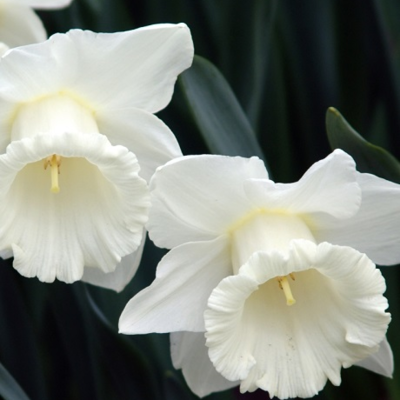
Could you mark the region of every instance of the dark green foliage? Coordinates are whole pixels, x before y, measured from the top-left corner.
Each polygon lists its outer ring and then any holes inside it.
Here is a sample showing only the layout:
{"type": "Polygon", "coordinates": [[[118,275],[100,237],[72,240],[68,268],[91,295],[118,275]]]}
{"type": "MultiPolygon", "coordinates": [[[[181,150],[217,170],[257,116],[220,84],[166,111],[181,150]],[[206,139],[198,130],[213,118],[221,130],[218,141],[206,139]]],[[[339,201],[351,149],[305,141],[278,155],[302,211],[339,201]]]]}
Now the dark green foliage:
{"type": "MultiPolygon", "coordinates": [[[[354,157],[361,172],[371,172],[400,184],[400,167],[396,159],[400,153],[400,5],[398,0],[76,0],[71,7],[60,11],[39,12],[49,33],[64,32],[74,27],[108,32],[130,29],[157,22],[185,22],[191,28],[197,56],[191,69],[181,75],[171,105],[158,114],[175,132],[185,154],[213,153],[248,156],[257,155],[265,160],[275,180],[286,182],[297,180],[312,163],[329,154],[331,148],[342,148],[354,157]],[[336,109],[340,110],[354,128],[350,126],[336,109]]],[[[0,397],[6,400],[188,400],[198,398],[189,391],[180,372],[174,370],[170,360],[168,335],[122,336],[117,333],[118,316],[129,299],[153,280],[157,263],[164,253],[148,241],[138,273],[125,290],[119,294],[80,283],[68,285],[57,282],[50,285],[22,277],[12,268],[10,260],[0,262],[0,397]]],[[[400,371],[390,380],[356,367],[343,371],[343,384],[338,388],[329,384],[316,398],[331,400],[354,400],[400,399],[400,371]]],[[[388,335],[395,353],[395,364],[400,365],[400,345],[397,339],[400,332],[400,282],[398,269],[384,270],[393,321],[388,335]]],[[[237,389],[209,396],[209,400],[267,399],[268,395],[261,391],[241,396],[237,389]]]]}

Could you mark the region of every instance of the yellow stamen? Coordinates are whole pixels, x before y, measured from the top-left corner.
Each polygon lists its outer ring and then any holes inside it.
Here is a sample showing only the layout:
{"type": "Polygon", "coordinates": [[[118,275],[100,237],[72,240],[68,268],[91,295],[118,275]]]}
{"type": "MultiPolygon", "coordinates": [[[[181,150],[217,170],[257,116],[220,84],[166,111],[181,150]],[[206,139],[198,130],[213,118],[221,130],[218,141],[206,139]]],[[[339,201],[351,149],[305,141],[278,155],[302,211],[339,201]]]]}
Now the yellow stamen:
{"type": "Polygon", "coordinates": [[[58,176],[60,172],[61,156],[54,154],[54,155],[47,157],[44,164],[44,168],[46,169],[50,164],[51,172],[51,189],[50,189],[52,193],[59,193],[60,189],[59,187],[58,176]]]}
{"type": "MultiPolygon", "coordinates": [[[[287,305],[290,306],[296,303],[296,301],[293,297],[289,283],[286,277],[286,276],[282,277],[279,277],[278,280],[280,288],[283,289],[286,299],[287,305]]],[[[294,278],[293,274],[288,275],[294,280],[294,278]]]]}

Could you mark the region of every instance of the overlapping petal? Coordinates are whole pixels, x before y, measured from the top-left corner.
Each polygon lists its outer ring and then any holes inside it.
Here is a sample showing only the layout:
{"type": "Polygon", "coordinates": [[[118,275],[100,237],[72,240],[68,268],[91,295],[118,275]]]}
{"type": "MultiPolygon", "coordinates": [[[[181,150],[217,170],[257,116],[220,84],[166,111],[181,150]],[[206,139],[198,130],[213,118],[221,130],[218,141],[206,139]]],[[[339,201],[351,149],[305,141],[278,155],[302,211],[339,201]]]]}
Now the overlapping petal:
{"type": "Polygon", "coordinates": [[[135,251],[141,243],[143,227],[147,219],[148,195],[145,181],[138,176],[139,167],[135,156],[122,146],[112,146],[104,135],[97,134],[79,135],[66,133],[57,135],[44,135],[12,142],[4,155],[0,156],[0,248],[3,255],[12,252],[14,256],[14,266],[23,276],[37,276],[41,281],[51,282],[56,278],[70,283],[81,278],[85,266],[99,268],[104,272],[112,272],[123,257],[135,251]],[[43,170],[43,160],[54,153],[62,157],[59,194],[50,193],[50,175],[43,170]]]}
{"type": "Polygon", "coordinates": [[[372,354],[367,358],[356,363],[355,365],[362,367],[376,373],[387,377],[392,378],[394,366],[393,354],[390,346],[386,338],[380,343],[378,352],[372,354]]]}
{"type": "Polygon", "coordinates": [[[228,240],[226,236],[222,236],[214,240],[206,242],[188,243],[171,250],[160,262],[157,269],[156,278],[151,285],[143,290],[129,301],[121,315],[119,323],[119,332],[129,334],[137,334],[154,332],[161,333],[177,331],[204,331],[204,322],[203,315],[210,293],[222,279],[232,273],[229,250],[228,240]]]}
{"type": "Polygon", "coordinates": [[[340,367],[348,367],[377,351],[380,342],[384,339],[390,315],[385,312],[387,301],[382,295],[385,289],[385,283],[380,273],[366,256],[350,248],[335,246],[325,243],[317,245],[307,241],[300,240],[292,242],[288,255],[274,251],[257,253],[240,270],[238,275],[224,279],[212,293],[205,316],[207,344],[210,357],[217,370],[229,380],[241,379],[241,391],[252,391],[259,387],[280,398],[314,396],[325,384],[327,379],[337,386],[340,382],[340,367]],[[296,280],[290,284],[296,303],[290,307],[286,305],[285,297],[275,278],[293,273],[296,280]]]}
{"type": "Polygon", "coordinates": [[[336,150],[324,159],[312,165],[299,181],[291,184],[283,184],[262,180],[250,180],[245,183],[246,192],[249,198],[255,206],[270,211],[276,210],[291,213],[311,215],[315,213],[326,213],[340,220],[350,217],[358,211],[361,201],[361,191],[356,179],[356,173],[354,160],[341,150],[336,150]]]}
{"type": "Polygon", "coordinates": [[[110,33],[95,33],[88,31],[72,30],[65,34],[55,34],[45,42],[12,50],[7,54],[0,66],[0,97],[11,102],[26,102],[47,94],[54,94],[60,91],[70,91],[97,110],[110,109],[140,108],[150,112],[155,112],[165,107],[170,101],[177,75],[192,64],[193,46],[189,30],[185,24],[159,24],[124,32],[110,33]]]}
{"type": "Polygon", "coordinates": [[[88,283],[101,287],[113,290],[117,292],[121,292],[134,276],[139,266],[141,259],[144,247],[146,235],[144,231],[141,243],[137,249],[137,250],[130,254],[122,257],[120,262],[117,265],[114,271],[107,273],[103,272],[97,268],[85,268],[83,275],[81,280],[88,283]]]}
{"type": "Polygon", "coordinates": [[[5,43],[8,47],[15,47],[45,41],[47,36],[44,26],[40,19],[31,8],[22,4],[14,2],[0,2],[0,41],[5,43]]]}
{"type": "Polygon", "coordinates": [[[214,392],[225,390],[238,386],[239,381],[229,381],[216,371],[208,356],[208,349],[205,345],[205,340],[204,333],[190,332],[174,332],[170,334],[171,352],[171,356],[173,364],[176,369],[181,369],[186,382],[193,393],[200,397],[206,396],[214,392]]]}
{"type": "Polygon", "coordinates": [[[171,99],[175,83],[178,75],[192,64],[194,50],[191,35],[187,25],[182,24],[160,24],[147,26],[131,31],[109,34],[100,33],[96,34],[87,31],[83,32],[76,30],[70,31],[69,37],[74,43],[80,55],[84,57],[80,72],[74,85],[79,92],[93,104],[97,104],[99,108],[115,109],[133,107],[139,108],[154,113],[159,111],[167,106],[171,99]],[[101,76],[102,82],[101,88],[92,76],[101,76]],[[107,49],[107,57],[104,57],[104,49],[107,49]]]}
{"type": "Polygon", "coordinates": [[[152,196],[152,205],[148,227],[150,238],[155,242],[157,246],[171,248],[186,242],[202,240],[209,240],[225,233],[229,226],[248,213],[253,207],[247,198],[243,184],[246,179],[251,178],[267,179],[268,175],[262,161],[256,157],[249,158],[202,155],[175,159],[159,169],[154,176],[151,182],[152,196]]]}
{"type": "Polygon", "coordinates": [[[335,244],[350,246],[366,254],[376,263],[382,265],[391,265],[399,263],[400,257],[400,186],[394,183],[372,175],[357,173],[357,180],[362,190],[362,203],[359,211],[352,217],[341,222],[325,216],[319,216],[318,220],[314,220],[316,226],[314,232],[317,239],[321,241],[328,241],[335,244]]]}
{"type": "Polygon", "coordinates": [[[175,137],[171,131],[162,121],[152,114],[143,110],[135,109],[111,110],[109,113],[106,109],[101,113],[97,114],[96,119],[100,132],[107,136],[112,144],[119,144],[124,146],[133,151],[137,157],[141,167],[140,174],[143,178],[149,181],[158,166],[159,167],[172,159],[182,155],[179,145],[175,137]]]}
{"type": "Polygon", "coordinates": [[[0,0],[9,3],[13,3],[24,4],[30,7],[37,9],[41,9],[46,10],[63,8],[69,6],[72,2],[72,0],[0,0]]]}

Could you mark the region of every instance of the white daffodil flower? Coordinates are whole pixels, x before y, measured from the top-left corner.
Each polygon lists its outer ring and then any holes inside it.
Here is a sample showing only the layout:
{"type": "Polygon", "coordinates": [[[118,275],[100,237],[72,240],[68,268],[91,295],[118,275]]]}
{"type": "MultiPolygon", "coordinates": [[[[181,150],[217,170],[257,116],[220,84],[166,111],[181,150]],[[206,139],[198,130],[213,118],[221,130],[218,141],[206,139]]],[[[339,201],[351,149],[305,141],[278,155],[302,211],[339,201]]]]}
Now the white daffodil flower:
{"type": "Polygon", "coordinates": [[[0,61],[0,173],[2,184],[0,199],[0,254],[4,257],[14,256],[14,266],[21,274],[48,282],[57,279],[70,282],[81,279],[94,284],[121,291],[136,271],[144,242],[143,228],[147,218],[148,198],[146,182],[158,166],[182,154],[178,144],[170,129],[153,114],[166,106],[171,99],[177,75],[190,66],[193,56],[193,46],[189,30],[184,24],[163,24],[115,34],[98,34],[87,31],[73,30],[66,34],[56,34],[46,42],[11,49],[0,61]]]}
{"type": "Polygon", "coordinates": [[[14,255],[14,267],[25,277],[38,277],[41,281],[52,282],[55,278],[67,282],[73,282],[82,278],[84,266],[100,269],[104,273],[112,272],[123,256],[130,254],[140,246],[149,203],[146,181],[138,176],[139,166],[136,157],[123,146],[112,146],[104,135],[96,133],[77,134],[66,132],[55,135],[41,135],[12,142],[7,149],[7,153],[0,156],[0,201],[1,217],[0,240],[1,256],[5,258],[14,255]]]}
{"type": "Polygon", "coordinates": [[[0,0],[0,34],[1,50],[0,54],[4,54],[4,49],[45,41],[47,38],[47,34],[42,22],[33,9],[39,9],[46,10],[63,8],[68,6],[73,0],[0,0]]]}
{"type": "Polygon", "coordinates": [[[279,184],[270,180],[260,159],[203,155],[179,158],[158,169],[151,182],[152,204],[148,226],[150,238],[159,246],[172,249],[159,264],[154,282],[130,300],[120,318],[120,332],[128,334],[175,332],[171,335],[171,350],[174,366],[181,369],[191,389],[200,396],[240,384],[242,393],[260,388],[280,398],[313,396],[322,389],[328,379],[335,385],[340,384],[340,368],[357,364],[387,376],[391,375],[393,367],[392,353],[384,336],[391,318],[386,312],[387,300],[383,297],[385,281],[374,263],[389,265],[400,262],[400,186],[369,174],[357,173],[352,157],[337,149],[325,159],[313,165],[297,183],[279,184]]]}

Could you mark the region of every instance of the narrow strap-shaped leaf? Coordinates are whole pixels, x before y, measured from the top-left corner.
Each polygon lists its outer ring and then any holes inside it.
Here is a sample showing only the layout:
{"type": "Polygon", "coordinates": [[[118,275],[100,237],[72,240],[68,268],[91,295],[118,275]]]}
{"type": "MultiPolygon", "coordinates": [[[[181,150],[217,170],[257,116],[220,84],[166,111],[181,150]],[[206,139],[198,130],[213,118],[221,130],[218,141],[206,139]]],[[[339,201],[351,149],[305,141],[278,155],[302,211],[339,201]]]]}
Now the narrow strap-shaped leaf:
{"type": "MultiPolygon", "coordinates": [[[[138,400],[142,400],[159,398],[158,386],[154,368],[149,359],[148,354],[151,340],[147,340],[147,346],[143,347],[145,351],[139,349],[131,338],[118,334],[116,327],[113,327],[107,317],[98,306],[86,286],[84,292],[87,298],[88,311],[90,311],[90,323],[94,329],[98,340],[95,341],[96,349],[96,357],[100,360],[108,360],[102,366],[106,372],[108,379],[107,383],[114,392],[116,397],[121,396],[138,400]],[[131,370],[140,371],[138,374],[133,374],[131,370]]],[[[149,338],[142,338],[145,340],[149,338]]]]}
{"type": "Polygon", "coordinates": [[[24,278],[12,268],[12,260],[0,260],[0,349],[1,361],[15,380],[21,385],[29,396],[35,395],[39,400],[47,400],[46,389],[45,372],[38,334],[42,325],[37,326],[35,320],[42,321],[40,316],[33,317],[33,313],[40,310],[43,299],[47,296],[45,288],[41,287],[42,296],[38,295],[36,282],[24,278]]]}
{"type": "Polygon", "coordinates": [[[395,182],[400,183],[400,163],[386,150],[371,143],[362,138],[349,124],[336,108],[332,107],[328,109],[326,116],[326,125],[328,137],[332,149],[340,148],[352,156],[356,162],[358,171],[372,173],[381,177],[395,182]]]}
{"type": "Polygon", "coordinates": [[[229,85],[221,73],[212,63],[201,57],[195,56],[194,62],[191,68],[180,75],[181,85],[189,106],[202,135],[208,146],[213,153],[234,156],[257,156],[264,159],[263,153],[258,143],[252,128],[243,110],[229,85]]]}
{"type": "Polygon", "coordinates": [[[27,396],[23,390],[12,376],[2,364],[0,364],[0,396],[5,400],[29,400],[28,396],[27,396]]]}

